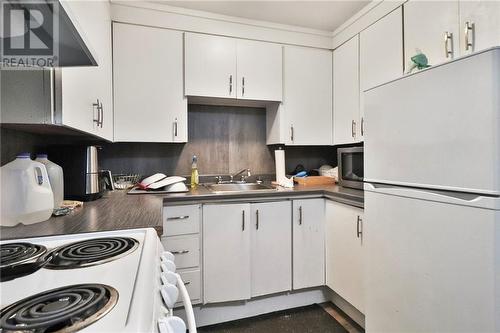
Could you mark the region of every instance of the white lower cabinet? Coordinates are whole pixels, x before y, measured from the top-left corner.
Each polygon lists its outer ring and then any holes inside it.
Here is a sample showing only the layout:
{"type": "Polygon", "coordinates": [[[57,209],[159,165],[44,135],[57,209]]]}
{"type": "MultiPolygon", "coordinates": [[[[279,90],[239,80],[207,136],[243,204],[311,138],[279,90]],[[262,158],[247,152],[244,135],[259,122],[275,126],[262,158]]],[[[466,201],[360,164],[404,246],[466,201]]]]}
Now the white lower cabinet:
{"type": "MultiPolygon", "coordinates": [[[[163,234],[161,241],[165,249],[174,255],[177,273],[181,276],[193,304],[200,303],[202,299],[201,268],[201,244],[200,239],[201,205],[197,204],[191,205],[183,205],[167,206],[163,208],[163,234]]],[[[182,306],[183,304],[180,300],[175,306],[182,306]]]]}
{"type": "Polygon", "coordinates": [[[293,290],[304,288],[320,286],[325,285],[324,227],[325,199],[304,199],[302,200],[293,200],[293,226],[292,230],[293,234],[293,290]]]}
{"type": "Polygon", "coordinates": [[[291,286],[291,205],[290,201],[277,202],[233,204],[208,204],[203,206],[203,242],[204,264],[203,270],[204,282],[204,302],[208,303],[232,301],[249,299],[253,297],[290,290],[291,286]]]}
{"type": "MultiPolygon", "coordinates": [[[[190,297],[192,304],[201,302],[201,273],[199,269],[187,269],[189,270],[184,270],[179,273],[186,288],[190,297]]],[[[176,306],[181,306],[183,305],[182,301],[176,302],[176,306]]]]}
{"type": "Polygon", "coordinates": [[[252,222],[251,243],[251,261],[252,265],[251,276],[251,296],[254,297],[279,292],[291,290],[291,217],[291,201],[277,202],[259,203],[251,205],[252,222]]]}
{"type": "Polygon", "coordinates": [[[364,276],[363,253],[363,210],[358,208],[331,201],[326,201],[326,221],[325,225],[326,231],[326,285],[359,310],[364,313],[364,276]]]}
{"type": "Polygon", "coordinates": [[[249,299],[251,297],[250,266],[250,203],[242,204],[208,204],[203,206],[203,268],[204,302],[208,303],[241,300],[249,299]]]}

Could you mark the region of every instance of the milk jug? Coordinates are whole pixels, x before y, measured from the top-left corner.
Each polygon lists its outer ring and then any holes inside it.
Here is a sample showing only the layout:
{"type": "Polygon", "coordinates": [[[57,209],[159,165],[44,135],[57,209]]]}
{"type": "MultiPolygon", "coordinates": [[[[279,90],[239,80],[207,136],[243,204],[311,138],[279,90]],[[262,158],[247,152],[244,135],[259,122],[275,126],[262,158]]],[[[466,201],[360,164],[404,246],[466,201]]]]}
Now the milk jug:
{"type": "Polygon", "coordinates": [[[45,166],[39,162],[31,160],[29,153],[22,153],[17,156],[15,160],[5,165],[0,168],[1,208],[0,206],[1,216],[0,225],[5,226],[13,226],[20,223],[26,224],[30,224],[47,220],[51,216],[54,205],[53,195],[45,166]]]}
{"type": "Polygon", "coordinates": [[[54,208],[59,208],[61,204],[64,199],[64,189],[63,168],[47,159],[47,154],[38,154],[35,160],[45,165],[49,179],[49,180],[53,194],[54,200],[54,208]]]}

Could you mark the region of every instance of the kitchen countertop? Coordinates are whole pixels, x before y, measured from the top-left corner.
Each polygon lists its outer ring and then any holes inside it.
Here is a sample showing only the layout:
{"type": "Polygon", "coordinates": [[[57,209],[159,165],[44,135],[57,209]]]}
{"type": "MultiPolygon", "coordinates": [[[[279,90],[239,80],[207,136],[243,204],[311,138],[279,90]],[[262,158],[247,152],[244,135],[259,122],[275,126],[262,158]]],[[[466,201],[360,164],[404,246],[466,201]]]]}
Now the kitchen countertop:
{"type": "Polygon", "coordinates": [[[108,192],[101,198],[97,200],[84,203],[83,207],[77,208],[67,215],[55,217],[53,216],[46,221],[29,225],[20,225],[13,227],[0,227],[0,239],[9,239],[55,235],[126,229],[135,228],[146,228],[150,227],[155,228],[161,235],[162,231],[162,217],[163,197],[159,195],[127,195],[125,191],[108,192]]]}
{"type": "Polygon", "coordinates": [[[46,221],[29,225],[20,225],[13,227],[0,227],[0,239],[4,240],[11,239],[102,231],[138,228],[155,228],[160,236],[162,232],[162,206],[177,204],[240,201],[250,200],[255,201],[259,200],[321,197],[358,207],[363,208],[364,196],[363,190],[350,189],[335,185],[327,186],[296,186],[292,189],[280,188],[273,192],[229,193],[215,194],[202,185],[185,193],[163,195],[159,194],[143,194],[127,195],[125,191],[108,192],[100,199],[84,203],[83,207],[77,208],[67,216],[52,217],[46,221]]]}
{"type": "Polygon", "coordinates": [[[183,202],[187,203],[191,202],[204,203],[226,201],[239,201],[265,199],[283,199],[299,197],[322,197],[347,204],[362,208],[364,207],[364,190],[346,188],[336,185],[310,186],[304,186],[296,185],[292,188],[284,188],[280,187],[275,191],[270,192],[266,191],[261,192],[233,193],[214,193],[204,186],[200,186],[185,193],[170,194],[164,197],[164,202],[166,206],[183,202]]]}

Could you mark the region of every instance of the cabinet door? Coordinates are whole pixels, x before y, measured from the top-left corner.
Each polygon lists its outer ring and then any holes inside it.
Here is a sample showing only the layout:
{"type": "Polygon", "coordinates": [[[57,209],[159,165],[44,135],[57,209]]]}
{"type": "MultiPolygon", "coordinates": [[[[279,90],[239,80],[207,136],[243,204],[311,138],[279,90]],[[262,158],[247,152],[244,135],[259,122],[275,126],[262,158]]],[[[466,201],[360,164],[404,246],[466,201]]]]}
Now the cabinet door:
{"type": "Polygon", "coordinates": [[[258,100],[281,101],[282,97],[282,46],[277,44],[268,43],[244,40],[237,40],[237,98],[241,99],[258,100]]]}
{"type": "Polygon", "coordinates": [[[404,4],[404,18],[405,64],[407,67],[411,62],[410,58],[416,54],[416,48],[422,51],[427,57],[430,65],[435,65],[449,60],[458,55],[459,41],[459,11],[458,0],[448,1],[433,1],[411,0],[404,4]],[[451,53],[447,53],[445,49],[445,33],[451,33],[451,40],[448,40],[448,49],[451,53]]]}
{"type": "Polygon", "coordinates": [[[364,91],[375,86],[399,77],[403,75],[403,38],[402,15],[402,9],[398,8],[369,27],[360,33],[360,81],[361,91],[364,91]]]}
{"type": "Polygon", "coordinates": [[[291,225],[292,220],[291,213],[291,201],[284,201],[282,202],[275,202],[252,204],[251,209],[252,222],[251,226],[252,232],[251,240],[252,270],[251,275],[252,297],[291,290],[291,248],[292,244],[291,225]]]}
{"type": "Polygon", "coordinates": [[[113,42],[115,117],[114,115],[115,130],[114,137],[115,141],[148,142],[168,142],[187,141],[187,101],[183,94],[183,73],[182,69],[183,59],[183,39],[182,32],[142,26],[118,23],[113,23],[113,42]],[[177,133],[174,131],[177,125],[177,133]]]}
{"type": "Polygon", "coordinates": [[[363,250],[362,246],[363,238],[362,228],[363,210],[331,201],[326,201],[326,285],[333,290],[355,307],[362,312],[364,311],[364,277],[363,250]]]}
{"type": "Polygon", "coordinates": [[[61,89],[62,98],[60,107],[62,124],[85,132],[100,136],[112,141],[112,120],[113,114],[112,95],[111,52],[111,27],[109,2],[95,1],[91,2],[83,1],[63,1],[64,6],[72,15],[85,33],[90,47],[96,51],[98,67],[69,67],[61,68],[61,87],[56,87],[61,89]],[[98,101],[102,108],[102,112],[97,106],[98,101]]]}
{"type": "Polygon", "coordinates": [[[185,95],[192,96],[200,96],[230,98],[235,98],[237,85],[236,68],[236,39],[206,35],[189,33],[185,33],[185,95]]]}
{"type": "Polygon", "coordinates": [[[491,47],[500,45],[500,1],[459,1],[460,23],[460,54],[466,54],[491,47]]]}
{"type": "Polygon", "coordinates": [[[324,236],[325,199],[305,199],[303,200],[293,200],[293,207],[293,290],[298,289],[325,285],[324,236]]]}
{"type": "Polygon", "coordinates": [[[205,303],[232,301],[249,299],[251,295],[250,272],[250,204],[227,204],[223,205],[203,205],[203,251],[204,299],[205,303]]]}
{"type": "Polygon", "coordinates": [[[353,143],[356,139],[356,125],[359,120],[359,105],[360,101],[359,84],[359,37],[357,35],[333,51],[333,127],[333,142],[335,145],[353,143]]]}
{"type": "Polygon", "coordinates": [[[286,119],[286,145],[330,145],[332,141],[332,51],[300,47],[284,46],[284,85],[283,108],[286,119]]]}

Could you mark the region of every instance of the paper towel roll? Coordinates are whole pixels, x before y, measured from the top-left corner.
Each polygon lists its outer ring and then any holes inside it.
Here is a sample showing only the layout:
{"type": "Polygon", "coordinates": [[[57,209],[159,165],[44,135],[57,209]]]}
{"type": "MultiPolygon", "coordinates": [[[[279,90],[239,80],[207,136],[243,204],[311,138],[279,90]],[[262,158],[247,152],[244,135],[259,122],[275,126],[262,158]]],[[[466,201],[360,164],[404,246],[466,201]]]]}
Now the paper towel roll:
{"type": "Polygon", "coordinates": [[[277,183],[279,183],[286,177],[285,172],[285,151],[283,150],[275,150],[275,159],[276,175],[276,179],[277,183]]]}

